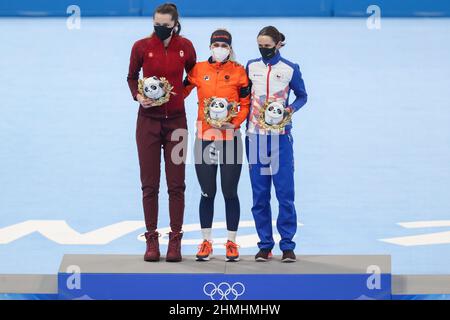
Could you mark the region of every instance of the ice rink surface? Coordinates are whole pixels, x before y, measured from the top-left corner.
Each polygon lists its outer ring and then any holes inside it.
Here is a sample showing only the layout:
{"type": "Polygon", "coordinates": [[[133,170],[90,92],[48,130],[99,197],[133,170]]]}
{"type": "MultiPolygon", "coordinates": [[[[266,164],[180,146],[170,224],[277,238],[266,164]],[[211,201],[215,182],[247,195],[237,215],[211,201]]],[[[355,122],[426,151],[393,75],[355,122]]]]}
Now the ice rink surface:
{"type": "MultiPolygon", "coordinates": [[[[284,57],[300,64],[309,97],[308,104],[295,115],[293,131],[296,155],[296,205],[301,225],[296,238],[298,254],[392,254],[393,273],[419,274],[450,273],[450,19],[382,19],[380,30],[368,30],[365,19],[185,19],[182,34],[194,42],[199,61],[207,59],[210,33],[217,27],[226,27],[233,35],[237,60],[243,64],[259,55],[255,37],[261,27],[272,24],[286,34],[287,46],[281,50],[284,57]]],[[[152,32],[151,18],[82,18],[80,31],[66,29],[66,19],[0,19],[0,273],[56,273],[63,253],[143,253],[144,244],[138,237],[143,232],[141,196],[135,136],[137,105],[131,98],[126,81],[131,45],[152,32]],[[41,233],[29,233],[39,226],[41,233]]],[[[200,235],[198,228],[198,205],[200,194],[193,164],[188,164],[187,169],[185,254],[195,253],[200,235]]],[[[255,230],[252,226],[250,185],[248,171],[244,168],[239,189],[242,209],[241,254],[256,253],[255,230]]],[[[168,227],[167,194],[163,174],[160,195],[160,226],[163,232],[168,227]]],[[[195,91],[186,101],[189,125],[192,131],[197,110],[195,91]]],[[[215,221],[222,227],[225,220],[223,198],[218,192],[215,221]]],[[[218,257],[225,253],[222,244],[226,231],[222,228],[215,231],[218,257]]],[[[273,200],[273,211],[276,218],[277,206],[273,200]]]]}

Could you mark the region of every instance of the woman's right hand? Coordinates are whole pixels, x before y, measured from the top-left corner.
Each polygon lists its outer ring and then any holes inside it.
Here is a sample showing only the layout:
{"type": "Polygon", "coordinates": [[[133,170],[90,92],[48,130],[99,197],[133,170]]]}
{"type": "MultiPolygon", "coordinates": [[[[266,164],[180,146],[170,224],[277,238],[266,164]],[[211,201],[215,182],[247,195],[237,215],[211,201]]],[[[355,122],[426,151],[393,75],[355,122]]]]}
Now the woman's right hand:
{"type": "Polygon", "coordinates": [[[136,98],[137,100],[143,108],[147,109],[148,108],[153,107],[154,100],[143,96],[144,95],[138,94],[137,93],[136,98]]]}
{"type": "Polygon", "coordinates": [[[209,124],[212,125],[210,126],[216,129],[221,129],[221,126],[214,123],[209,124]]]}

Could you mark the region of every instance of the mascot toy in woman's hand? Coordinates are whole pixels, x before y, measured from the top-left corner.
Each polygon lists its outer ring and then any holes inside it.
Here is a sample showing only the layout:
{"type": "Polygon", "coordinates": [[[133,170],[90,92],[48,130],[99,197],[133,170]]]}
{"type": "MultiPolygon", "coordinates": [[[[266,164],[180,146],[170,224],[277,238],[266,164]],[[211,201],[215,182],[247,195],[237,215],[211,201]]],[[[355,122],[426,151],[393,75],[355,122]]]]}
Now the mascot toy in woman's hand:
{"type": "Polygon", "coordinates": [[[164,88],[164,84],[161,80],[156,77],[150,77],[146,79],[145,78],[143,87],[144,95],[148,98],[156,100],[161,98],[165,93],[164,88]]]}
{"type": "Polygon", "coordinates": [[[210,104],[209,108],[209,112],[211,119],[216,120],[222,120],[226,118],[228,114],[229,109],[229,105],[228,101],[224,98],[215,98],[210,104]]]}
{"type": "Polygon", "coordinates": [[[163,77],[159,78],[154,76],[138,80],[138,92],[143,95],[147,98],[154,100],[153,106],[160,106],[166,103],[170,100],[170,96],[176,94],[172,91],[174,87],[169,83],[167,79],[163,77]]]}
{"type": "Polygon", "coordinates": [[[285,108],[283,104],[278,102],[273,102],[268,105],[268,106],[265,111],[265,122],[269,125],[278,125],[283,119],[285,115],[285,108]]]}
{"type": "Polygon", "coordinates": [[[283,102],[277,101],[266,101],[262,107],[259,113],[258,122],[261,127],[266,130],[273,130],[277,131],[284,130],[285,126],[291,121],[292,116],[292,112],[291,108],[285,106],[283,102]]]}
{"type": "Polygon", "coordinates": [[[235,102],[229,102],[226,98],[216,97],[212,97],[204,100],[204,116],[207,123],[217,127],[221,127],[224,123],[228,122],[237,115],[239,104],[235,102]]]}

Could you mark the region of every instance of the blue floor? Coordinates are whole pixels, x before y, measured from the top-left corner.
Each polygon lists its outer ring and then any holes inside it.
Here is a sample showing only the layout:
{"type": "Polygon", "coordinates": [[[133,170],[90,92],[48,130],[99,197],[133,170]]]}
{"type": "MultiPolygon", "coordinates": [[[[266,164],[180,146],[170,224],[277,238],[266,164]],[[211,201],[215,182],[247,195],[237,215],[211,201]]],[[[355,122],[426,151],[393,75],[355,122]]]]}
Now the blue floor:
{"type": "MultiPolygon", "coordinates": [[[[300,227],[296,238],[298,254],[392,254],[393,273],[418,274],[444,274],[450,271],[450,19],[382,19],[382,30],[368,30],[364,19],[266,19],[182,19],[183,34],[194,42],[200,61],[208,58],[209,34],[217,27],[226,27],[233,33],[237,60],[243,64],[259,55],[255,39],[260,28],[271,23],[287,35],[287,45],[281,52],[286,58],[300,63],[309,95],[309,102],[294,118],[296,201],[300,227]]],[[[56,273],[63,253],[143,253],[144,245],[139,236],[143,231],[140,186],[136,146],[134,140],[137,106],[131,99],[126,80],[130,50],[134,41],[150,34],[152,24],[149,18],[82,19],[80,30],[67,30],[65,19],[0,19],[0,273],[56,273]],[[31,233],[38,226],[42,233],[31,233]]],[[[192,162],[187,167],[185,253],[194,253],[200,236],[198,230],[198,204],[200,192],[192,162]]],[[[247,170],[243,170],[239,189],[243,221],[239,239],[242,254],[253,254],[256,249],[255,229],[252,225],[250,184],[247,170]]],[[[216,202],[216,221],[220,227],[215,234],[219,257],[223,252],[224,204],[219,192],[216,202]]],[[[168,227],[166,184],[162,182],[160,224],[162,231],[168,227]]],[[[197,111],[195,93],[187,99],[188,120],[192,131],[197,111]]]]}

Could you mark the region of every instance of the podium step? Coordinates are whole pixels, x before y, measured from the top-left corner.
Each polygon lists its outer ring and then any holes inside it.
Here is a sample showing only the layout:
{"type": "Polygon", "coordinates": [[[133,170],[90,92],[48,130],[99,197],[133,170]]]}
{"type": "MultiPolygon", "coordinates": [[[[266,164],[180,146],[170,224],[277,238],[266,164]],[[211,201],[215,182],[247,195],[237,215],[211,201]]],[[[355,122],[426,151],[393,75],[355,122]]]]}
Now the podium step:
{"type": "Polygon", "coordinates": [[[57,275],[27,274],[0,274],[0,300],[49,300],[58,299],[57,290],[57,275]]]}
{"type": "Polygon", "coordinates": [[[386,255],[300,255],[296,263],[281,263],[280,257],[275,257],[269,262],[255,262],[253,256],[243,256],[239,262],[225,262],[222,257],[213,259],[207,262],[197,262],[193,256],[185,256],[182,263],[168,263],[163,260],[155,263],[144,262],[141,255],[65,255],[60,266],[58,277],[58,290],[60,299],[117,299],[196,300],[200,299],[219,300],[245,300],[258,299],[265,300],[324,299],[391,299],[391,257],[386,255]]]}

